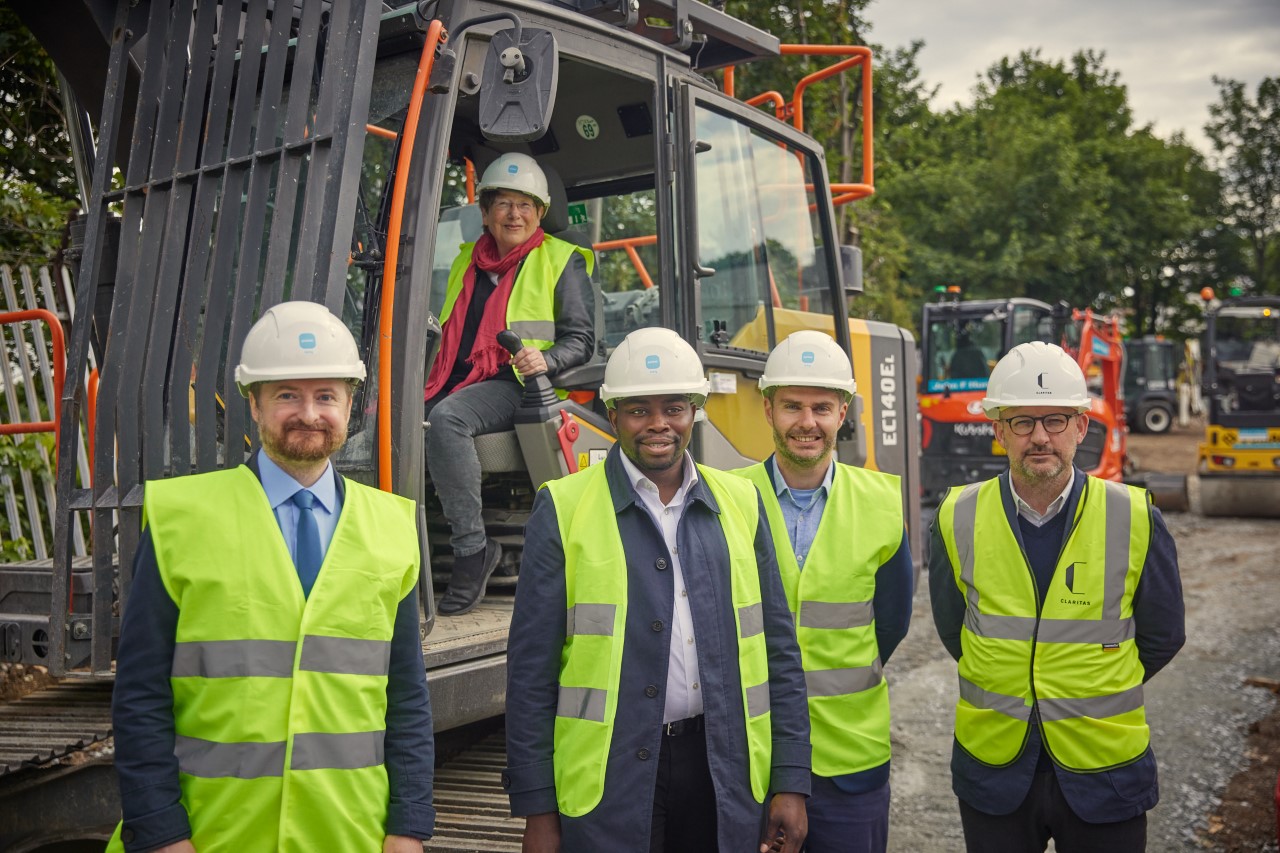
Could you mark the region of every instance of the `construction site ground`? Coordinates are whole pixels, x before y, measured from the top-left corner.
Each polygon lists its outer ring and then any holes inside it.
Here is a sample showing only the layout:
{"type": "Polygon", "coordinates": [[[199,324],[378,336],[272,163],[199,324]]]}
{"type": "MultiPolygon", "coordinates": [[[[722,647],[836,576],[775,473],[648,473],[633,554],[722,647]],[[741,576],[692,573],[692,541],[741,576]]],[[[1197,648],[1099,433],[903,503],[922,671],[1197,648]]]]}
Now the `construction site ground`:
{"type": "MultiPolygon", "coordinates": [[[[1207,519],[1185,511],[1164,516],[1177,544],[1186,606],[1186,645],[1172,663],[1147,684],[1146,701],[1153,745],[1159,764],[1160,803],[1148,816],[1148,851],[1277,851],[1274,791],[1280,767],[1280,700],[1268,687],[1280,679],[1280,520],[1207,519]]],[[[950,780],[953,710],[957,689],[955,665],[943,649],[932,624],[926,578],[922,574],[910,632],[887,666],[893,713],[893,760],[890,850],[902,852],[963,850],[960,819],[950,780]]],[[[1131,435],[1129,448],[1139,470],[1193,473],[1202,427],[1194,424],[1161,436],[1131,435]]]]}

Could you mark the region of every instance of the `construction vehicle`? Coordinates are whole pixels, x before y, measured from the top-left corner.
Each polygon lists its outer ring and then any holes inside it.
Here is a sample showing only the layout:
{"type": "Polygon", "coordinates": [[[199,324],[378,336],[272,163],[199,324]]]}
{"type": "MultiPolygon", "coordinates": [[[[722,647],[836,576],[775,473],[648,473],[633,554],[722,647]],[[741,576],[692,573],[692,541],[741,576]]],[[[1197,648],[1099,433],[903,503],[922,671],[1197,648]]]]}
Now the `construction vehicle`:
{"type": "Polygon", "coordinates": [[[1150,335],[1125,341],[1124,397],[1127,422],[1134,431],[1155,434],[1167,433],[1173,425],[1175,413],[1179,411],[1178,372],[1178,355],[1173,342],[1157,335],[1150,335]]]}
{"type": "Polygon", "coordinates": [[[1125,433],[1120,376],[1125,355],[1117,320],[1070,308],[1064,302],[1053,306],[1035,299],[961,300],[958,285],[938,289],[939,301],[924,304],[921,331],[921,375],[918,379],[918,397],[921,417],[922,497],[924,505],[938,504],[947,488],[991,478],[1007,469],[1008,461],[981,406],[990,372],[1005,353],[1022,342],[1043,341],[1061,345],[1080,363],[1090,387],[1092,405],[1087,433],[1077,452],[1075,464],[1092,475],[1119,480],[1125,463],[1125,433]]]}
{"type": "Polygon", "coordinates": [[[1205,439],[1199,447],[1198,464],[1200,511],[1207,516],[1280,517],[1280,296],[1231,297],[1217,302],[1211,289],[1205,287],[1205,313],[1203,391],[1207,404],[1205,439]]]}
{"type": "MultiPolygon", "coordinates": [[[[848,318],[849,299],[861,289],[860,255],[839,243],[834,208],[872,193],[871,54],[865,47],[791,45],[699,2],[471,0],[391,4],[353,0],[307,3],[82,0],[61,5],[15,0],[13,5],[50,54],[67,83],[71,135],[86,195],[77,244],[76,320],[69,331],[66,376],[56,407],[60,440],[53,559],[8,574],[14,594],[0,599],[0,657],[45,666],[64,681],[49,701],[57,712],[78,689],[82,729],[54,734],[43,756],[66,754],[109,731],[107,704],[119,615],[128,601],[145,481],[239,464],[255,436],[231,374],[243,335],[262,309],[288,298],[322,302],[353,328],[371,377],[358,393],[348,443],[334,461],[344,475],[419,500],[424,573],[444,560],[423,459],[422,388],[437,343],[444,277],[459,243],[478,234],[473,176],[504,151],[531,153],[547,170],[553,195],[545,230],[595,248],[599,353],[590,363],[554,377],[567,399],[531,382],[515,430],[481,439],[486,526],[504,546],[506,583],[516,574],[525,518],[540,483],[601,460],[614,439],[596,395],[608,350],[633,328],[659,325],[677,330],[699,350],[713,390],[691,448],[700,461],[728,469],[759,459],[773,449],[756,385],[770,347],[795,328],[826,330],[851,354],[860,396],[838,444],[841,459],[901,475],[912,546],[920,553],[918,446],[909,378],[916,372],[913,338],[897,326],[848,318]],[[861,72],[862,178],[857,184],[831,184],[821,147],[803,131],[803,97],[808,86],[842,71],[861,72]],[[734,96],[734,66],[796,54],[829,55],[835,64],[800,81],[789,100],[772,91],[744,101],[734,96]],[[92,525],[89,555],[75,558],[67,531],[77,519],[92,525]],[[88,423],[87,476],[77,477],[76,430],[88,423]]],[[[502,714],[510,597],[492,596],[466,617],[436,620],[429,579],[421,585],[424,649],[437,731],[502,714]]],[[[50,839],[105,838],[119,814],[110,772],[99,773],[109,756],[0,788],[0,849],[33,850],[50,839]],[[73,801],[78,809],[43,809],[44,800],[73,801]]]]}

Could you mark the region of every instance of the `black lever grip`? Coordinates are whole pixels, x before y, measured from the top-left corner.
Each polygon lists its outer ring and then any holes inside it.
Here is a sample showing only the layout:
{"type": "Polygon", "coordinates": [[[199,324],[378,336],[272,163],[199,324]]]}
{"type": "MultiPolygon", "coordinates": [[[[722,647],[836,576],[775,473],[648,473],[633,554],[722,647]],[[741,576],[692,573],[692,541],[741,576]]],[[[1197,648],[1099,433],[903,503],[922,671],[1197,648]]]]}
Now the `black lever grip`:
{"type": "Polygon", "coordinates": [[[513,357],[525,346],[518,335],[509,329],[504,329],[496,335],[497,342],[509,352],[513,357]]]}

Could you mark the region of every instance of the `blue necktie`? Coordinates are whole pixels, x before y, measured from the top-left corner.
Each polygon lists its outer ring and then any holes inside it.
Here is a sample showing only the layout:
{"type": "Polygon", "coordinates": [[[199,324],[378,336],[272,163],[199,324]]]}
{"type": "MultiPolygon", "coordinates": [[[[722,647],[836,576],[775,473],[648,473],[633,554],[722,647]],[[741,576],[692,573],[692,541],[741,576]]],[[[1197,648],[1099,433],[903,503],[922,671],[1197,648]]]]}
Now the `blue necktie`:
{"type": "Polygon", "coordinates": [[[312,508],[316,503],[316,498],[310,491],[303,489],[294,494],[291,500],[298,510],[296,528],[295,553],[295,564],[305,596],[309,596],[310,592],[319,572],[322,560],[319,530],[312,508]]]}

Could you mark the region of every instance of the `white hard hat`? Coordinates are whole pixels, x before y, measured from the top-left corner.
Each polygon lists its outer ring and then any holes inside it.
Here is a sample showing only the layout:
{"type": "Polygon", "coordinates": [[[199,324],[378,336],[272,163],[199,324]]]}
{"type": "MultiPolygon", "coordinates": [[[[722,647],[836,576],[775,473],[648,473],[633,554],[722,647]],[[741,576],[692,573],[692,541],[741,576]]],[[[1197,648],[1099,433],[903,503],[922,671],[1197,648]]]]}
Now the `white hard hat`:
{"type": "Polygon", "coordinates": [[[1079,412],[1088,411],[1090,404],[1085,377],[1078,363],[1060,347],[1045,342],[1033,341],[1016,346],[1000,359],[989,377],[986,397],[981,401],[985,414],[991,420],[998,420],[1002,409],[1026,406],[1058,406],[1075,408],[1079,412]]]}
{"type": "Polygon", "coordinates": [[[813,330],[796,331],[779,343],[769,355],[764,372],[758,381],[761,392],[773,387],[790,386],[804,386],[838,390],[848,402],[857,390],[849,358],[840,347],[829,335],[813,330]]]}
{"type": "Polygon", "coordinates": [[[322,305],[304,301],[291,301],[272,306],[249,330],[242,347],[241,360],[235,370],[235,380],[243,397],[249,395],[249,387],[255,383],[291,379],[317,379],[326,378],[364,380],[366,372],[353,337],[345,325],[322,305]]]}
{"type": "Polygon", "coordinates": [[[640,328],[628,334],[609,357],[600,394],[602,401],[611,409],[614,400],[625,397],[681,394],[689,396],[695,405],[702,406],[710,389],[702,365],[694,349],[674,331],[663,328],[640,328]]]}
{"type": "Polygon", "coordinates": [[[482,192],[490,190],[507,190],[521,193],[533,197],[545,208],[549,206],[550,200],[547,177],[532,156],[519,153],[507,153],[501,155],[486,168],[477,191],[482,192]]]}

